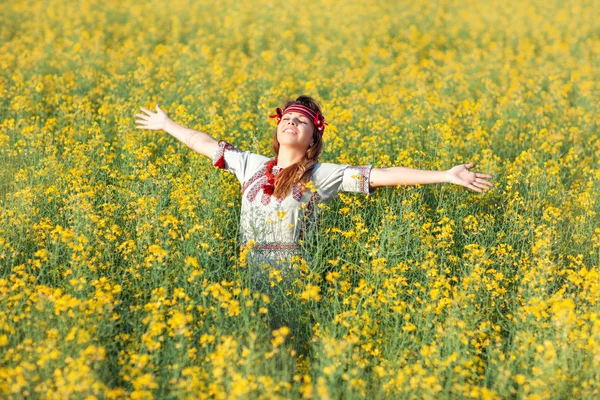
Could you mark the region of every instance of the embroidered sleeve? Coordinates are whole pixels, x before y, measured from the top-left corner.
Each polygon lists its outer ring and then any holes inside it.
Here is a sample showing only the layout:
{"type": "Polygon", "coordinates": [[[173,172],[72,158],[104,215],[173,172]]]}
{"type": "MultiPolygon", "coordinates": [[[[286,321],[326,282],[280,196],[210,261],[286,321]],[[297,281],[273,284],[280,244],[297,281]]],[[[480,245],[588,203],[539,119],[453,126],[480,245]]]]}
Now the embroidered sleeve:
{"type": "Polygon", "coordinates": [[[346,164],[341,164],[319,163],[313,171],[313,181],[314,185],[322,197],[325,202],[335,197],[341,192],[351,192],[368,194],[373,193],[374,189],[370,189],[369,179],[372,166],[350,166],[346,164]]]}
{"type": "Polygon", "coordinates": [[[349,166],[344,169],[340,191],[347,192],[353,192],[367,194],[371,193],[375,190],[370,190],[370,183],[369,185],[370,173],[372,168],[371,164],[366,166],[349,166]]]}
{"type": "Polygon", "coordinates": [[[212,161],[213,166],[235,174],[242,185],[254,172],[258,168],[269,158],[263,156],[238,149],[226,141],[220,140],[212,161]]]}
{"type": "Polygon", "coordinates": [[[237,156],[236,153],[242,153],[242,151],[236,148],[229,143],[223,140],[219,140],[217,149],[213,157],[213,166],[217,167],[217,168],[229,170],[228,164],[231,164],[237,156]],[[228,156],[230,163],[226,164],[225,153],[229,151],[234,153],[234,154],[228,156]]]}

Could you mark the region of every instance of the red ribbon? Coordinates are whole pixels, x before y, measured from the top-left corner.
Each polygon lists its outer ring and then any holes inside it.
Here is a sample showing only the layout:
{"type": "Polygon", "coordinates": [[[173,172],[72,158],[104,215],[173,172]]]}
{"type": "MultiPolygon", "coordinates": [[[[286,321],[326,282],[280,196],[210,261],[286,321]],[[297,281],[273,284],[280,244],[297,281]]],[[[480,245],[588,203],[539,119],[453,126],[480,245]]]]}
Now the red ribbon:
{"type": "Polygon", "coordinates": [[[268,116],[270,117],[268,118],[277,118],[277,123],[279,124],[282,118],[283,114],[281,108],[276,108],[276,114],[268,116]]]}
{"type": "Polygon", "coordinates": [[[313,121],[313,122],[319,131],[321,131],[321,135],[322,135],[326,124],[327,125],[329,124],[325,123],[324,115],[323,117],[320,113],[319,114],[318,112],[313,121]]]}

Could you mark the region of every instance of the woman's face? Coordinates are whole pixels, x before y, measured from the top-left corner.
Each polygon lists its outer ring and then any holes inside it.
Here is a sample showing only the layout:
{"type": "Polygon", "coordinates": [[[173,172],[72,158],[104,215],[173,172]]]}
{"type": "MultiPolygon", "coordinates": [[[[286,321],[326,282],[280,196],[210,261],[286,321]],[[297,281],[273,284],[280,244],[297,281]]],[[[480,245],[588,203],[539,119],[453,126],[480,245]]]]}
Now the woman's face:
{"type": "Polygon", "coordinates": [[[315,127],[314,123],[307,117],[300,113],[294,112],[290,112],[285,114],[284,114],[277,128],[277,138],[280,146],[284,146],[291,147],[306,151],[313,141],[313,134],[315,127]]]}

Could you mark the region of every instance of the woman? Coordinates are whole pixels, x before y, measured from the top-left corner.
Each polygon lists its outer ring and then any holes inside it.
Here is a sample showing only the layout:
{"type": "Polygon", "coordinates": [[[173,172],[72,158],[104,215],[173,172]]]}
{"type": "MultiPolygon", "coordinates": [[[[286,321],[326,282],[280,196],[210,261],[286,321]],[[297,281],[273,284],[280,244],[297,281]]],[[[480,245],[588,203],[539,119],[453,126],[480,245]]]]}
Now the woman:
{"type": "Polygon", "coordinates": [[[284,266],[291,256],[300,254],[301,246],[317,219],[317,205],[336,197],[339,192],[371,193],[376,187],[387,186],[444,183],[450,183],[463,186],[478,192],[489,190],[493,185],[488,180],[493,176],[470,171],[474,163],[459,165],[445,171],[427,171],[402,167],[374,168],[370,166],[351,166],[344,164],[320,163],[318,159],[323,147],[323,135],[326,123],[318,103],[309,96],[301,96],[293,101],[288,101],[270,118],[277,118],[277,128],[273,138],[273,147],[276,157],[270,158],[238,149],[224,141],[217,141],[205,133],[182,127],[171,120],[157,105],[155,113],[142,107],[143,114],[137,114],[137,128],[166,131],[195,151],[212,159],[215,166],[235,173],[242,186],[242,203],[240,227],[242,245],[253,243],[252,258],[259,263],[284,266]]]}

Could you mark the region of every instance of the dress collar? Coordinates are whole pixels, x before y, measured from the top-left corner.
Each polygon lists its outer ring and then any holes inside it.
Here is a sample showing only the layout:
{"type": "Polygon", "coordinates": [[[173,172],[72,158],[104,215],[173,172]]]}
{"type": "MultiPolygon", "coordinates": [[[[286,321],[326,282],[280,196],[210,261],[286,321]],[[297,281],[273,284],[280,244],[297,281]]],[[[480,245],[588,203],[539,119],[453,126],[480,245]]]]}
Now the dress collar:
{"type": "Polygon", "coordinates": [[[275,175],[280,172],[283,168],[279,166],[275,165],[272,168],[272,173],[275,175]]]}

